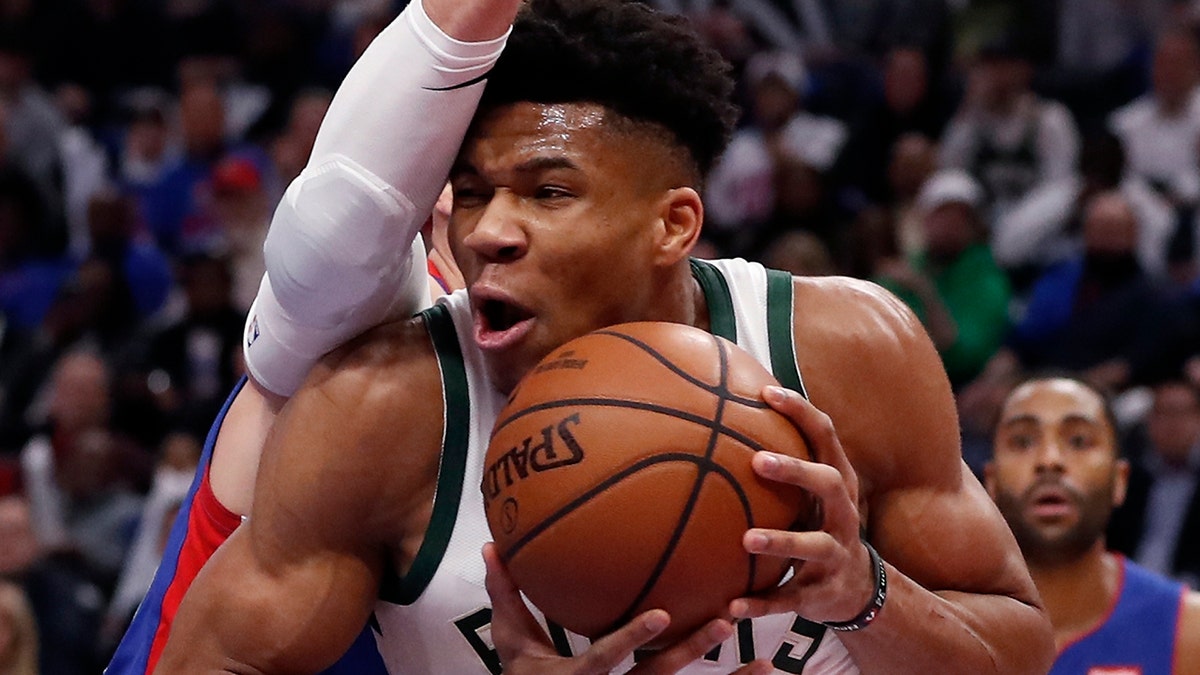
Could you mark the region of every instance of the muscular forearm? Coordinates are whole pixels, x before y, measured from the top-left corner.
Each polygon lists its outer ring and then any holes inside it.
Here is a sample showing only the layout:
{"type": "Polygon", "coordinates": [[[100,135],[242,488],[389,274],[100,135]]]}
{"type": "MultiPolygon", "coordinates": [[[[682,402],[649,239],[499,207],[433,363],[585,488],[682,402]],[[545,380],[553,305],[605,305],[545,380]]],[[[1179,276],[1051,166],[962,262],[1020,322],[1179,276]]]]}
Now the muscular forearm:
{"type": "Polygon", "coordinates": [[[378,584],[378,570],[357,564],[346,564],[347,557],[326,553],[308,556],[268,571],[251,552],[246,527],[239,528],[204,567],[182,601],[154,673],[176,675],[223,673],[315,673],[331,665],[346,651],[366,621],[378,584]]]}
{"type": "Polygon", "coordinates": [[[888,565],[888,597],[876,620],[863,630],[838,635],[864,674],[923,675],[930,673],[977,675],[1037,674],[1047,672],[1054,658],[1053,634],[1048,620],[1039,608],[1008,596],[948,592],[932,593],[888,565]]]}

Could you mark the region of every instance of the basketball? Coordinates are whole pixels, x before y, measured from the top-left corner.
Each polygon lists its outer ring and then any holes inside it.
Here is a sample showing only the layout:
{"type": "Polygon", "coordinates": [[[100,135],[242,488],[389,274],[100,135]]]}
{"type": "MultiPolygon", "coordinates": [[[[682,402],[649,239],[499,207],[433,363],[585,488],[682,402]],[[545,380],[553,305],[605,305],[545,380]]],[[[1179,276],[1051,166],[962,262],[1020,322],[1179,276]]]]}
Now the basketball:
{"type": "Polygon", "coordinates": [[[543,359],[515,388],[493,427],[482,484],[487,520],[499,552],[520,589],[554,624],[593,639],[619,628],[641,612],[656,608],[668,610],[673,621],[652,646],[662,646],[690,633],[709,620],[726,614],[729,600],[778,585],[788,568],[788,560],[747,554],[741,543],[748,528],[805,529],[815,526],[816,508],[810,495],[798,487],[760,479],[749,463],[755,451],[764,449],[808,459],[808,448],[792,423],[761,400],[761,388],[777,381],[748,353],[725,339],[682,324],[646,322],[617,325],[572,340],[543,359]]]}

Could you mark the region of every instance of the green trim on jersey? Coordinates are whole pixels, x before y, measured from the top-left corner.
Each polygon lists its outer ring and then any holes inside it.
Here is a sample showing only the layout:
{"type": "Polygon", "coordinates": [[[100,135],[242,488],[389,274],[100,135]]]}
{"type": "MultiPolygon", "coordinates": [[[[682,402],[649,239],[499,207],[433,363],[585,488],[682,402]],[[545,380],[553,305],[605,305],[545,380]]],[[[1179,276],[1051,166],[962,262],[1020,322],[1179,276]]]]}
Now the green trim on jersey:
{"type": "Polygon", "coordinates": [[[711,333],[737,343],[737,328],[731,292],[724,276],[713,264],[692,257],[690,261],[694,277],[700,285],[708,306],[711,333]]]}
{"type": "Polygon", "coordinates": [[[793,326],[794,312],[794,283],[792,274],[777,270],[767,270],[767,324],[770,360],[773,373],[783,386],[794,390],[808,398],[796,361],[793,326]]]}
{"type": "Polygon", "coordinates": [[[419,597],[431,581],[445,555],[456,522],[463,489],[470,433],[471,410],[466,369],[453,322],[448,309],[440,303],[421,313],[433,342],[442,378],[445,407],[441,461],[430,523],[408,574],[400,578],[393,573],[385,574],[380,594],[381,600],[400,605],[410,605],[419,597]]]}

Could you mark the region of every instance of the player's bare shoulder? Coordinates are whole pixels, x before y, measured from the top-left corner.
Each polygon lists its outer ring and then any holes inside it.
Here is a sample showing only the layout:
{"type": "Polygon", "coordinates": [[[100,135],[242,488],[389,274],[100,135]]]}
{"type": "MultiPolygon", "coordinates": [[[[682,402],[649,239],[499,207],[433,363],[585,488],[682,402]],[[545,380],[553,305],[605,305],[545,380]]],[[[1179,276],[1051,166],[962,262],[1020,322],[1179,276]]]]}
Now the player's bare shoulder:
{"type": "Polygon", "coordinates": [[[814,340],[829,339],[849,350],[862,350],[867,355],[890,353],[894,350],[907,351],[914,343],[927,342],[926,333],[919,321],[907,306],[893,294],[875,283],[855,278],[836,276],[819,277],[794,277],[795,301],[797,312],[797,327],[803,330],[798,339],[809,333],[814,340]]]}
{"type": "Polygon", "coordinates": [[[866,486],[882,488],[898,477],[914,480],[958,480],[960,453],[957,419],[952,392],[939,356],[922,324],[907,306],[890,292],[875,283],[843,277],[797,277],[794,282],[795,314],[794,326],[797,360],[812,402],[831,417],[846,450],[866,486]],[[902,460],[910,467],[896,472],[894,463],[902,460]],[[912,462],[919,451],[921,462],[912,462]]]}

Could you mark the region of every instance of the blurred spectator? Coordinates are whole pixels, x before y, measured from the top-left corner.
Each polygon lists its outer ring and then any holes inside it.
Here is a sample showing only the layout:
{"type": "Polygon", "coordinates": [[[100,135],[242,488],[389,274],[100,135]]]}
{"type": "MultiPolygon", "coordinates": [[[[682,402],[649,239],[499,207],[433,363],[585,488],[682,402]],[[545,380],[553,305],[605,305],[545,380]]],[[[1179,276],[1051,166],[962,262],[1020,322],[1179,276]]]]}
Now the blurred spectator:
{"type": "Polygon", "coordinates": [[[96,193],[88,202],[88,226],[91,258],[105,262],[116,274],[114,280],[122,292],[127,291],[135,316],[134,321],[149,319],[163,309],[173,282],[170,260],[149,239],[137,237],[135,208],[131,199],[111,189],[104,189],[96,193]]]}
{"type": "Polygon", "coordinates": [[[1169,380],[1153,387],[1153,402],[1144,422],[1145,446],[1132,458],[1128,494],[1123,505],[1114,515],[1109,528],[1108,540],[1110,548],[1123,553],[1143,566],[1164,575],[1184,581],[1194,588],[1200,585],[1200,539],[1196,535],[1200,530],[1200,492],[1196,489],[1200,479],[1200,389],[1182,380],[1169,380]]]}
{"type": "Polygon", "coordinates": [[[944,170],[933,175],[924,185],[917,202],[925,231],[925,251],[914,256],[886,261],[877,271],[877,280],[898,294],[921,318],[941,356],[952,384],[960,388],[974,378],[1002,343],[1008,328],[1008,308],[1010,289],[1006,275],[993,261],[986,242],[986,226],[978,213],[984,199],[983,190],[968,173],[958,170],[944,170]]]}
{"type": "Polygon", "coordinates": [[[216,165],[211,180],[214,211],[229,258],[233,284],[232,295],[234,307],[242,313],[247,311],[256,295],[265,272],[263,247],[272,216],[272,207],[275,202],[268,197],[262,174],[252,161],[239,157],[228,157],[216,165]]]}
{"type": "MultiPolygon", "coordinates": [[[[970,70],[964,101],[942,138],[940,161],[941,167],[968,170],[982,183],[987,196],[984,219],[991,224],[993,238],[1004,237],[1012,226],[1009,220],[1030,202],[1047,200],[1051,195],[1067,195],[1057,200],[1060,208],[1044,215],[1061,229],[1070,215],[1069,204],[1079,153],[1079,134],[1069,111],[1059,103],[1040,98],[1029,88],[1034,68],[1024,49],[1011,39],[990,45],[981,51],[970,70]]],[[[1032,262],[1001,257],[1001,263],[1008,267],[1032,262]]]]}
{"type": "MultiPolygon", "coordinates": [[[[26,174],[14,166],[5,166],[0,159],[0,308],[11,328],[21,331],[33,331],[40,324],[71,269],[70,263],[47,234],[50,229],[48,211],[41,194],[26,174]]],[[[0,138],[0,153],[4,150],[0,138]]]]}
{"type": "Polygon", "coordinates": [[[140,200],[148,197],[142,193],[151,190],[161,180],[166,167],[178,163],[181,149],[173,144],[168,121],[169,96],[164,92],[150,88],[145,88],[130,93],[126,105],[127,118],[118,153],[118,163],[117,178],[121,185],[140,200]]]}
{"type": "MultiPolygon", "coordinates": [[[[218,94],[223,113],[219,121],[222,126],[222,134],[228,142],[242,141],[270,107],[272,96],[269,88],[245,80],[242,70],[245,60],[229,55],[213,53],[188,54],[177,63],[177,74],[182,98],[188,91],[201,91],[211,88],[218,94]]],[[[180,124],[195,124],[181,116],[180,124]]],[[[185,139],[189,132],[184,128],[185,139]]]]}
{"type": "Polygon", "coordinates": [[[893,146],[886,168],[888,198],[880,205],[870,206],[859,212],[849,234],[850,241],[844,266],[845,273],[866,279],[874,274],[881,260],[899,255],[910,257],[921,254],[925,247],[925,235],[916,201],[921,188],[936,169],[936,148],[929,138],[917,133],[907,133],[898,138],[893,146]]]}
{"type": "Polygon", "coordinates": [[[56,368],[50,387],[46,430],[30,440],[21,453],[22,479],[28,493],[35,532],[42,547],[75,552],[80,556],[90,576],[109,592],[129,546],[141,501],[129,488],[137,483],[148,459],[143,451],[111,432],[111,372],[97,356],[82,351],[66,354],[56,368]]]}
{"type": "Polygon", "coordinates": [[[82,675],[99,672],[104,663],[96,657],[94,648],[104,596],[100,587],[90,578],[88,570],[74,554],[62,551],[48,551],[38,544],[31,522],[30,509],[24,497],[14,495],[0,498],[0,552],[0,576],[15,582],[24,590],[32,606],[40,639],[39,660],[40,672],[49,675],[82,675]]]}
{"type": "Polygon", "coordinates": [[[141,207],[145,220],[160,248],[173,255],[210,246],[218,234],[208,211],[208,180],[215,164],[230,150],[226,135],[226,113],[223,97],[214,82],[206,80],[195,80],[186,85],[179,97],[179,118],[183,155],[164,167],[158,182],[141,193],[141,207]]]}
{"type": "Polygon", "coordinates": [[[1059,0],[1048,4],[1055,6],[1055,41],[1053,62],[1038,77],[1039,88],[1067,104],[1080,119],[1081,126],[1089,127],[1102,119],[1111,110],[1135,97],[1144,86],[1144,60],[1155,31],[1163,22],[1167,3],[1153,0],[1059,0]]]}
{"type": "Polygon", "coordinates": [[[1019,293],[1025,295],[1034,279],[1047,268],[1071,257],[1080,247],[1081,223],[1086,204],[1099,193],[1118,191],[1127,202],[1138,222],[1136,254],[1142,270],[1154,278],[1165,280],[1168,274],[1168,259],[1176,217],[1170,204],[1140,176],[1128,170],[1124,151],[1119,140],[1111,134],[1101,132],[1086,136],[1081,152],[1080,175],[1070,181],[1069,189],[1045,191],[1028,200],[1005,219],[1005,228],[992,238],[991,245],[997,261],[1007,269],[1019,293]],[[1064,212],[1071,214],[1065,222],[1061,217],[1064,212]]]}
{"type": "Polygon", "coordinates": [[[23,589],[19,586],[7,581],[0,579],[0,675],[38,675],[38,652],[39,644],[36,622],[32,609],[23,589]]]}
{"type": "Polygon", "coordinates": [[[1055,368],[1077,373],[1100,390],[1116,395],[1130,385],[1155,380],[1179,366],[1165,350],[1178,328],[1177,310],[1164,288],[1142,272],[1136,253],[1138,222],[1127,201],[1120,194],[1109,192],[1094,196],[1085,207],[1082,226],[1083,252],[1043,273],[1033,287],[1028,307],[1007,340],[1006,345],[989,361],[983,373],[959,396],[963,425],[968,433],[986,433],[994,424],[1000,402],[1025,370],[1055,368]]]}
{"type": "Polygon", "coordinates": [[[1113,113],[1110,119],[1110,127],[1123,143],[1131,172],[1142,177],[1177,206],[1194,206],[1200,198],[1200,165],[1196,156],[1200,145],[1200,92],[1196,89],[1200,81],[1200,55],[1195,36],[1184,30],[1172,30],[1161,35],[1155,50],[1151,78],[1151,91],[1113,113]]]}
{"type": "Polygon", "coordinates": [[[88,227],[88,210],[92,197],[108,185],[110,172],[109,160],[105,150],[93,135],[91,129],[94,103],[90,91],[76,84],[63,84],[55,92],[56,101],[66,123],[58,139],[58,149],[61,165],[61,191],[70,252],[78,258],[86,255],[90,247],[88,227]]]}
{"type": "Polygon", "coordinates": [[[1092,198],[1083,212],[1083,253],[1044,274],[1034,288],[1026,314],[1015,330],[1012,343],[1027,365],[1035,367],[1059,367],[1078,372],[1103,391],[1116,392],[1133,383],[1146,381],[1162,374],[1159,350],[1163,344],[1163,327],[1170,324],[1164,289],[1144,273],[1137,258],[1138,222],[1127,200],[1118,193],[1103,193],[1092,198]]]}
{"type": "Polygon", "coordinates": [[[175,431],[165,437],[159,454],[161,458],[155,472],[151,489],[146,499],[135,540],[123,567],[113,596],[106,609],[101,638],[101,651],[112,651],[123,635],[133,614],[152,581],[163,552],[176,513],[192,484],[201,451],[201,440],[189,432],[175,431]]]}
{"type": "Polygon", "coordinates": [[[807,75],[803,60],[791,51],[756,54],[745,67],[751,99],[749,125],[736,132],[728,148],[708,178],[707,206],[713,227],[708,231],[734,253],[759,253],[766,241],[787,229],[811,229],[829,241],[839,225],[830,217],[828,179],[842,153],[847,136],[846,126],[837,119],[816,115],[803,109],[801,97],[807,75]]]}
{"type": "Polygon", "coordinates": [[[952,111],[934,76],[925,53],[915,47],[901,46],[889,51],[883,63],[881,90],[871,105],[861,106],[861,112],[852,116],[851,129],[847,150],[851,163],[847,170],[872,203],[882,203],[889,198],[888,166],[900,138],[917,134],[932,139],[941,137],[952,111]]]}
{"type": "Polygon", "coordinates": [[[241,373],[238,369],[244,312],[233,305],[231,273],[228,258],[196,253],[183,259],[180,276],[185,298],[183,315],[154,331],[149,335],[145,368],[146,378],[161,415],[180,421],[213,418],[241,373]]]}
{"type": "Polygon", "coordinates": [[[62,194],[58,178],[61,167],[59,152],[59,138],[68,125],[50,95],[33,77],[27,36],[10,34],[0,39],[0,103],[5,109],[3,121],[7,159],[32,179],[50,209],[48,223],[60,224],[62,213],[62,194]]]}

